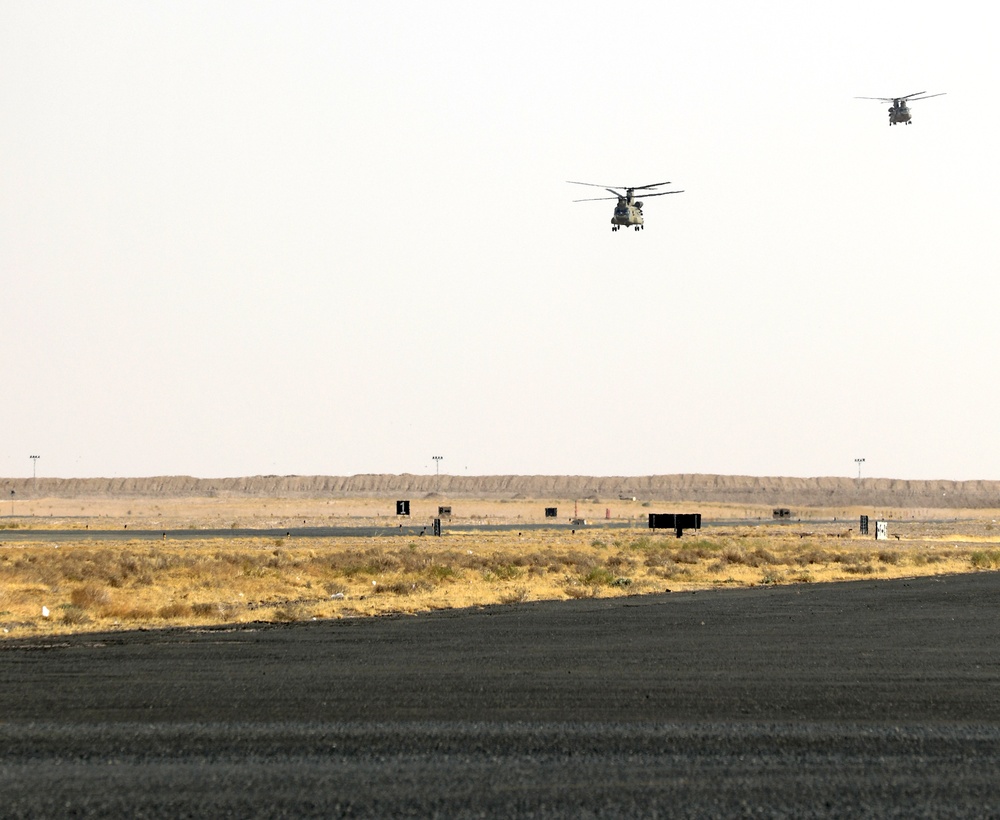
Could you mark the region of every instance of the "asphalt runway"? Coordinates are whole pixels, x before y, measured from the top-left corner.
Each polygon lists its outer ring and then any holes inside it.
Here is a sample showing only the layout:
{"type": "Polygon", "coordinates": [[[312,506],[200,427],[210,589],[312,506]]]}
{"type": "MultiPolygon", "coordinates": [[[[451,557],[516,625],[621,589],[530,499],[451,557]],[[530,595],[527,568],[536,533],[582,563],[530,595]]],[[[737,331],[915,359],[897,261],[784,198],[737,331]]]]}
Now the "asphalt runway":
{"type": "MultiPolygon", "coordinates": [[[[8,529],[0,532],[0,544],[33,542],[142,541],[257,538],[310,538],[433,537],[433,522],[422,524],[405,523],[389,526],[353,525],[321,527],[233,528],[216,529],[199,528],[156,530],[129,528],[113,529],[8,529]]],[[[672,536],[673,531],[668,529],[649,530],[644,520],[628,521],[599,519],[584,525],[565,523],[495,523],[442,521],[442,533],[457,532],[489,533],[531,531],[558,531],[584,534],[593,531],[625,529],[672,536]]],[[[759,526],[801,526],[801,521],[774,521],[769,519],[704,520],[702,527],[759,526]]],[[[810,526],[835,524],[837,519],[809,519],[810,526]]],[[[687,534],[693,534],[696,530],[686,529],[687,534]]],[[[940,523],[934,520],[920,523],[940,523]]]]}
{"type": "MultiPolygon", "coordinates": [[[[433,537],[433,523],[411,524],[388,526],[359,525],[327,527],[235,528],[216,529],[198,528],[159,530],[121,528],[112,530],[104,529],[29,529],[7,530],[0,533],[0,545],[6,542],[130,541],[135,540],[145,541],[256,538],[318,538],[433,537]]],[[[456,530],[466,532],[499,532],[547,530],[568,532],[585,529],[567,524],[491,524],[471,523],[454,526],[445,523],[441,532],[456,530]]],[[[636,524],[627,522],[601,522],[601,528],[634,528],[636,524]]]]}
{"type": "Polygon", "coordinates": [[[0,791],[3,817],[117,816],[144,817],[468,817],[999,816],[1000,807],[1000,573],[922,579],[772,587],[504,606],[403,617],[27,639],[0,644],[0,791]]]}

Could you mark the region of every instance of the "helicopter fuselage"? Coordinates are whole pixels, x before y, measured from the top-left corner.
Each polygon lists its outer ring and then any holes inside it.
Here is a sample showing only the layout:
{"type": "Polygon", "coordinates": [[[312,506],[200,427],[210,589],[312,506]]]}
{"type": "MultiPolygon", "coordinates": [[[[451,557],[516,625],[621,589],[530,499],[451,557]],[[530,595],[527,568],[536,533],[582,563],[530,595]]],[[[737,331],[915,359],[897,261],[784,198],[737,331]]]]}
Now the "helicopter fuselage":
{"type": "Polygon", "coordinates": [[[642,230],[644,223],[640,202],[629,202],[624,200],[619,200],[619,202],[615,209],[611,222],[613,231],[623,227],[634,226],[635,230],[642,230]]]}
{"type": "Polygon", "coordinates": [[[893,103],[888,110],[890,125],[905,123],[909,125],[911,121],[911,116],[910,111],[906,103],[900,100],[893,103]]]}

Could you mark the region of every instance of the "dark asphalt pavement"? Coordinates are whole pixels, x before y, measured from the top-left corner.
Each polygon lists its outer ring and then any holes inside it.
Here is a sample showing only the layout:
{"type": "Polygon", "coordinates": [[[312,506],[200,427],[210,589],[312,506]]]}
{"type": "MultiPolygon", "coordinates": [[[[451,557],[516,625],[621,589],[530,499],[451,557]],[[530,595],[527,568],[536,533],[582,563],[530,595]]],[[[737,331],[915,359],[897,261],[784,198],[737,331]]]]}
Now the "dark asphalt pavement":
{"type": "Polygon", "coordinates": [[[1000,769],[1000,573],[912,580],[776,587],[522,605],[379,619],[93,635],[0,643],[0,792],[4,817],[72,816],[225,817],[324,816],[999,816],[1000,797],[993,785],[1000,769]]]}
{"type": "MultiPolygon", "coordinates": [[[[0,532],[0,543],[123,541],[143,541],[254,538],[352,538],[433,536],[433,518],[419,524],[408,518],[405,523],[378,526],[364,525],[245,528],[130,529],[126,527],[115,529],[70,528],[66,529],[5,529],[0,532]]],[[[594,531],[629,529],[649,533],[645,518],[634,520],[594,520],[584,525],[548,522],[486,523],[482,521],[442,521],[442,533],[457,532],[490,533],[524,531],[557,531],[583,534],[594,531]]],[[[801,521],[776,521],[768,519],[703,520],[702,527],[800,526],[801,521]]],[[[809,519],[810,526],[835,524],[837,519],[809,519]]],[[[674,531],[658,528],[653,533],[672,535],[674,531]]],[[[935,520],[922,520],[923,524],[940,523],[935,520]]]]}

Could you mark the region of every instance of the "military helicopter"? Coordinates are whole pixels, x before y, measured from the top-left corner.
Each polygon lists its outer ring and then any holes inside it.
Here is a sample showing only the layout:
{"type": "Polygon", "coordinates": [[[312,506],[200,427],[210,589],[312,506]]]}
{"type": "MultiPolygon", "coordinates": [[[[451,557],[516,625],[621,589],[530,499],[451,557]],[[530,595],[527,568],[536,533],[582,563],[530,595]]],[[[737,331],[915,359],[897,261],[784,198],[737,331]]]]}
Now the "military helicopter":
{"type": "Polygon", "coordinates": [[[643,215],[642,211],[643,203],[635,199],[635,191],[650,191],[639,195],[648,197],[680,193],[684,191],[665,191],[659,192],[649,190],[672,183],[666,182],[633,187],[621,186],[607,186],[591,183],[566,181],[570,184],[577,184],[603,188],[614,195],[613,197],[602,197],[573,200],[576,202],[617,199],[617,204],[611,221],[612,225],[612,231],[616,231],[625,226],[633,226],[635,231],[643,230],[643,215]]]}
{"type": "Polygon", "coordinates": [[[890,126],[901,123],[911,124],[911,115],[907,103],[917,100],[926,99],[947,94],[943,92],[926,96],[926,92],[917,92],[903,97],[887,98],[855,97],[857,99],[867,99],[888,102],[892,104],[888,110],[890,126]]]}

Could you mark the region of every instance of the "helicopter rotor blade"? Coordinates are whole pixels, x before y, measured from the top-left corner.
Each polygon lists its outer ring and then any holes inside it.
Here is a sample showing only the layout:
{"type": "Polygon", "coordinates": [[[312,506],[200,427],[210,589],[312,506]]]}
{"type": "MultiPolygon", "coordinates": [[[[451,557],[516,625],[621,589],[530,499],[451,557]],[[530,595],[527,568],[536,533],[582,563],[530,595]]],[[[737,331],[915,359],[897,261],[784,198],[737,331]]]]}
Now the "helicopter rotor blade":
{"type": "Polygon", "coordinates": [[[605,200],[615,199],[620,201],[628,199],[629,195],[647,197],[684,192],[682,191],[669,191],[657,192],[649,190],[657,187],[671,184],[669,181],[641,186],[622,186],[618,188],[591,183],[572,181],[567,181],[568,184],[577,184],[592,187],[600,187],[614,195],[610,197],[596,197],[573,200],[573,202],[579,202],[605,200]]]}
{"type": "MultiPolygon", "coordinates": [[[[571,181],[567,181],[568,184],[576,184],[589,186],[594,187],[600,187],[606,190],[610,190],[616,187],[616,186],[610,186],[603,185],[599,184],[580,182],[571,181]]],[[[618,187],[625,189],[625,186],[617,186],[618,187]]]]}
{"type": "Polygon", "coordinates": [[[577,184],[595,187],[600,187],[613,192],[633,190],[634,191],[645,190],[671,184],[670,181],[640,186],[610,186],[598,184],[574,181],[567,181],[568,184],[577,184]]]}
{"type": "Polygon", "coordinates": [[[855,97],[855,99],[863,99],[894,103],[897,101],[905,102],[920,99],[926,99],[937,96],[942,96],[948,92],[942,92],[928,95],[925,91],[922,91],[907,95],[892,97],[855,97]]]}

